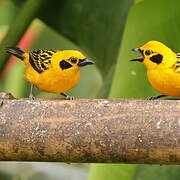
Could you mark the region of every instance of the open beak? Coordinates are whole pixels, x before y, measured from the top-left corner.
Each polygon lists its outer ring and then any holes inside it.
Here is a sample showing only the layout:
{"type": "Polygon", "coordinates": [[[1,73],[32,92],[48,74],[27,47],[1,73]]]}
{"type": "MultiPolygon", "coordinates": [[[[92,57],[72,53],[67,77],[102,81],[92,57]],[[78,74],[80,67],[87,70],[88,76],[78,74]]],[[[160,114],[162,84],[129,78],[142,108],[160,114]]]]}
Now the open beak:
{"type": "MultiPolygon", "coordinates": [[[[136,61],[143,62],[144,58],[145,57],[141,56],[139,57],[138,57],[134,59],[130,60],[131,61],[136,61]]],[[[132,48],[131,50],[137,52],[141,52],[139,53],[143,54],[142,50],[138,48],[132,48]]]]}
{"type": "Polygon", "coordinates": [[[96,64],[91,60],[87,59],[82,59],[84,60],[80,60],[78,64],[79,67],[80,65],[80,67],[92,64],[96,64]]]}

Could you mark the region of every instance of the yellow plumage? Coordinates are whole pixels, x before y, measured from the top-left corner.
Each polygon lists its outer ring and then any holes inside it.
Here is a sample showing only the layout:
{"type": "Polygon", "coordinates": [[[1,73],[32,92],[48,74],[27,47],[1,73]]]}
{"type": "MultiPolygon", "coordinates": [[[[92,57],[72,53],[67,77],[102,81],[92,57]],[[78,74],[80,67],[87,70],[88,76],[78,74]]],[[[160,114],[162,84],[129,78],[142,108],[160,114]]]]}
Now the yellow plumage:
{"type": "MultiPolygon", "coordinates": [[[[165,96],[180,97],[180,55],[175,53],[169,48],[162,43],[157,41],[149,41],[149,42],[139,48],[134,48],[133,50],[141,53],[143,55],[142,56],[132,60],[130,61],[139,61],[143,63],[146,66],[148,79],[152,86],[159,92],[163,95],[165,96]]],[[[158,95],[157,98],[159,97],[158,95]]]]}
{"type": "Polygon", "coordinates": [[[35,50],[29,53],[23,52],[21,49],[13,47],[9,47],[8,49],[7,47],[7,52],[18,57],[19,58],[24,62],[26,70],[25,73],[25,78],[34,85],[41,90],[46,92],[53,93],[62,93],[62,95],[66,95],[63,93],[74,87],[77,83],[79,79],[80,73],[80,67],[83,66],[90,64],[94,64],[94,62],[90,60],[87,59],[81,52],[73,50],[35,50]]]}

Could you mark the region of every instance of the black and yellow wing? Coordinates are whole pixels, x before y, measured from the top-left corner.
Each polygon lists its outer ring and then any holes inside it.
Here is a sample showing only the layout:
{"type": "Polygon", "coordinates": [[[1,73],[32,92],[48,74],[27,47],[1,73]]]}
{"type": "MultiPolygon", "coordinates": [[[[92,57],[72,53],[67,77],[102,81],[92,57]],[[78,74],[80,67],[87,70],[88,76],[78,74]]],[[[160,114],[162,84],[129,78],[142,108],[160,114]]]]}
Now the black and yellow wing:
{"type": "Polygon", "coordinates": [[[33,68],[33,69],[39,73],[45,72],[44,71],[49,69],[51,65],[51,59],[53,54],[57,52],[58,51],[52,50],[35,50],[29,53],[29,62],[33,68]]]}
{"type": "Polygon", "coordinates": [[[174,67],[175,68],[175,72],[180,73],[180,53],[177,53],[177,57],[176,55],[177,59],[177,60],[174,67]]]}

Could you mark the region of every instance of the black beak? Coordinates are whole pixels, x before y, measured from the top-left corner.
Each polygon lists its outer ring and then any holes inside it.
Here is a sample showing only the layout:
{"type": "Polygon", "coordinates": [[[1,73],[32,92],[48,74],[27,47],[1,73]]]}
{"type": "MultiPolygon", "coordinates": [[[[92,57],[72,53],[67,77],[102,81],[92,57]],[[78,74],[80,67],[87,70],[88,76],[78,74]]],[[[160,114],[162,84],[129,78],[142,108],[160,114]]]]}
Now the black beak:
{"type": "Polygon", "coordinates": [[[80,66],[80,67],[92,64],[96,64],[91,60],[87,59],[82,59],[84,60],[79,60],[78,66],[80,66]]]}
{"type": "MultiPolygon", "coordinates": [[[[138,57],[134,59],[130,60],[131,61],[137,61],[141,62],[145,59],[144,58],[143,56],[139,57],[138,57]]],[[[139,53],[143,54],[142,50],[138,48],[132,48],[131,50],[137,52],[141,52],[139,53]]]]}
{"type": "Polygon", "coordinates": [[[138,57],[129,61],[136,61],[143,62],[144,58],[142,57],[138,57]]]}
{"type": "Polygon", "coordinates": [[[140,52],[142,51],[138,48],[132,48],[131,50],[135,52],[140,52]]]}

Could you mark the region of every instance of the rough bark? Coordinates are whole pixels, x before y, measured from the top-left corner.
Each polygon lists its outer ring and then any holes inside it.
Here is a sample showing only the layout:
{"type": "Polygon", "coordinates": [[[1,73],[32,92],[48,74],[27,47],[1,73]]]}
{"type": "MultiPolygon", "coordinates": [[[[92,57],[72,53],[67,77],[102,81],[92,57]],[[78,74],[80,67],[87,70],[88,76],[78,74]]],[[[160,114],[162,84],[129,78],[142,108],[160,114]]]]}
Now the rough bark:
{"type": "Polygon", "coordinates": [[[33,100],[27,99],[7,99],[3,95],[4,99],[0,99],[0,160],[7,161],[15,160],[16,161],[43,161],[74,162],[87,163],[91,162],[122,163],[137,163],[160,164],[180,164],[180,101],[176,100],[161,100],[151,101],[147,100],[101,99],[81,99],[73,100],[51,99],[37,99],[33,100]]]}

